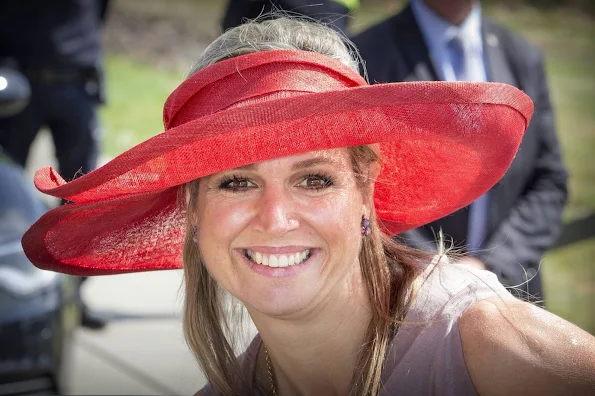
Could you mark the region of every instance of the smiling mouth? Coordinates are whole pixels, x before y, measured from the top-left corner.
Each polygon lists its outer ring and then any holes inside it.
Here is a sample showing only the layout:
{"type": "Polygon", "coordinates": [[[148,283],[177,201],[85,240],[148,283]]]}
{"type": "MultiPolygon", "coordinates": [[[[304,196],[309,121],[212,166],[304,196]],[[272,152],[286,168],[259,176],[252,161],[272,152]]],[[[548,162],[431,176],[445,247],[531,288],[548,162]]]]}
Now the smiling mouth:
{"type": "Polygon", "coordinates": [[[265,254],[258,252],[254,252],[250,250],[244,250],[244,254],[251,262],[270,267],[287,267],[301,264],[308,260],[312,254],[310,248],[302,251],[291,254],[281,254],[277,255],[271,254],[265,254]]]}

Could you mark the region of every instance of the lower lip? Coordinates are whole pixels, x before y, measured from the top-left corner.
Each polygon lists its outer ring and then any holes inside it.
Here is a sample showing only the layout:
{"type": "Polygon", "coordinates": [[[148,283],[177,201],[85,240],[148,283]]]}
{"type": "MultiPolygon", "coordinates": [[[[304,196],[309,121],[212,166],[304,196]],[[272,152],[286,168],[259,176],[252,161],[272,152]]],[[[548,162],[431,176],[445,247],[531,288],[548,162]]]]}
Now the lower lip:
{"type": "Polygon", "coordinates": [[[256,263],[247,258],[243,251],[237,253],[244,259],[242,260],[255,272],[261,275],[269,277],[288,277],[297,275],[309,268],[318,254],[318,250],[314,249],[311,249],[309,258],[305,261],[299,264],[285,267],[271,267],[256,263]]]}

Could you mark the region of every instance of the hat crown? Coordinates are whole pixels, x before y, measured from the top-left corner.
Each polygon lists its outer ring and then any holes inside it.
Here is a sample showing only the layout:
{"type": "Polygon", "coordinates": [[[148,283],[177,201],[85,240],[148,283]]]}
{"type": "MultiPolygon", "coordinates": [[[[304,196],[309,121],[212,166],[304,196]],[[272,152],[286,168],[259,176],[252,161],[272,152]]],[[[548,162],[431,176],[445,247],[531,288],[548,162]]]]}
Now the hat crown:
{"type": "Polygon", "coordinates": [[[272,50],[237,56],[211,65],[195,73],[180,85],[168,98],[164,106],[164,125],[167,130],[191,121],[217,113],[224,110],[263,101],[268,101],[293,96],[345,89],[358,86],[367,85],[366,81],[357,73],[340,62],[325,55],[299,50],[272,50]]]}

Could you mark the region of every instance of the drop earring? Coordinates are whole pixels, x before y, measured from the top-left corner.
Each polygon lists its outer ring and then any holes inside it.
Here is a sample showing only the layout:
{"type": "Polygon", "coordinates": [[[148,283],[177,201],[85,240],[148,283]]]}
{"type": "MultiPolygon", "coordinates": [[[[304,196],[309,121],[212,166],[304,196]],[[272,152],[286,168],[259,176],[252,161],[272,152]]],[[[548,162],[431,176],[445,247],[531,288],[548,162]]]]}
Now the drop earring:
{"type": "Polygon", "coordinates": [[[371,233],[371,229],[370,225],[371,225],[369,218],[366,218],[365,215],[362,215],[361,228],[361,234],[364,236],[369,236],[371,233]]]}
{"type": "Polygon", "coordinates": [[[195,244],[199,243],[198,242],[197,230],[197,226],[192,226],[191,232],[192,234],[192,238],[195,244]]]}

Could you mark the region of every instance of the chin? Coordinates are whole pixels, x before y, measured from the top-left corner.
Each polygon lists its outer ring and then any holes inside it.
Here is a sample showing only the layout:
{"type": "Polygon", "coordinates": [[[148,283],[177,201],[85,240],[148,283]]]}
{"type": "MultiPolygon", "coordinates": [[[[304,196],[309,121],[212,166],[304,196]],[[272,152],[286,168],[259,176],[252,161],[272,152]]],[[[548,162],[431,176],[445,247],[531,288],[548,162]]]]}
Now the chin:
{"type": "Polygon", "coordinates": [[[311,290],[309,292],[302,288],[297,292],[293,293],[285,288],[274,287],[267,290],[263,286],[258,290],[253,290],[259,295],[251,295],[243,302],[249,309],[253,309],[263,314],[271,317],[288,318],[299,316],[307,311],[309,307],[313,306],[315,298],[319,294],[311,290]]]}

